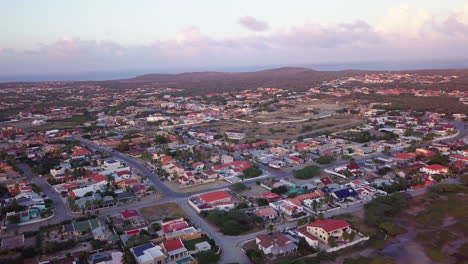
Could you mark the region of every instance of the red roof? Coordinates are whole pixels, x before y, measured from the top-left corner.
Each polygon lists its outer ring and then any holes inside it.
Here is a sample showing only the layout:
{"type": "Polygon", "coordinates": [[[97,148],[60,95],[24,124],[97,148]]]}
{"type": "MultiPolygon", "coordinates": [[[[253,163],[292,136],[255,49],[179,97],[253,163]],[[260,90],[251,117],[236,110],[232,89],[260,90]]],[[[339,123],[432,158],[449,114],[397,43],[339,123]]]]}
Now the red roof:
{"type": "Polygon", "coordinates": [[[297,228],[296,231],[311,240],[318,240],[317,238],[313,236],[309,233],[307,231],[306,227],[300,227],[302,228],[297,228]]]}
{"type": "Polygon", "coordinates": [[[414,155],[409,153],[396,153],[395,155],[394,153],[394,158],[404,160],[409,160],[414,158],[414,155]]]}
{"type": "Polygon", "coordinates": [[[135,217],[138,217],[139,215],[139,213],[135,210],[126,210],[122,212],[121,215],[123,219],[127,219],[135,217]]]}
{"type": "Polygon", "coordinates": [[[165,233],[168,233],[181,230],[186,228],[189,227],[189,226],[186,221],[182,221],[178,220],[180,221],[171,222],[162,226],[163,229],[165,233]]]}
{"type": "Polygon", "coordinates": [[[90,151],[84,148],[78,147],[72,152],[74,153],[70,154],[75,157],[75,156],[90,155],[91,153],[90,151]]]}
{"type": "Polygon", "coordinates": [[[231,198],[231,195],[224,191],[216,191],[214,192],[213,192],[202,194],[199,196],[201,200],[202,200],[207,203],[210,203],[231,198]]]}
{"type": "Polygon", "coordinates": [[[432,170],[433,171],[437,171],[448,170],[448,168],[444,166],[437,164],[434,164],[424,167],[424,169],[432,170]]]}
{"type": "Polygon", "coordinates": [[[265,199],[270,200],[280,199],[282,197],[277,194],[269,192],[264,192],[266,193],[262,193],[260,196],[265,199]]]}
{"type": "Polygon", "coordinates": [[[164,242],[163,241],[163,246],[166,251],[169,252],[174,251],[178,249],[183,248],[184,246],[180,238],[176,238],[178,239],[168,240],[164,242]]]}
{"type": "Polygon", "coordinates": [[[333,232],[333,231],[349,227],[351,225],[350,224],[343,220],[331,219],[326,219],[324,220],[317,220],[314,222],[308,225],[308,226],[321,228],[325,230],[327,232],[333,232]]]}
{"type": "Polygon", "coordinates": [[[107,177],[101,174],[97,173],[94,173],[88,176],[88,177],[92,179],[94,182],[98,183],[103,181],[107,181],[107,177]]]}
{"type": "Polygon", "coordinates": [[[128,175],[132,174],[128,171],[121,171],[117,172],[118,177],[119,176],[126,175],[128,175]]]}
{"type": "Polygon", "coordinates": [[[324,177],[319,180],[323,183],[322,184],[326,185],[331,184],[334,182],[328,177],[324,177]]]}
{"type": "Polygon", "coordinates": [[[354,163],[350,164],[346,166],[349,170],[359,170],[360,168],[360,166],[358,164],[354,163]]]}

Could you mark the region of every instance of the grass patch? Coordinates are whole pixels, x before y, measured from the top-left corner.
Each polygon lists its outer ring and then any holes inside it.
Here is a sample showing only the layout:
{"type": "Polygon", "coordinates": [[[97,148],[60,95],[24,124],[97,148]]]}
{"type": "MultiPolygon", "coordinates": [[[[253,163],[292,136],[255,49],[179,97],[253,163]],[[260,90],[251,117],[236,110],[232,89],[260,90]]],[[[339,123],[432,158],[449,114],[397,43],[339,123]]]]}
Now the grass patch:
{"type": "Polygon", "coordinates": [[[162,220],[166,218],[175,218],[184,217],[186,216],[182,209],[175,203],[166,203],[164,204],[156,205],[142,208],[141,211],[142,216],[150,223],[156,221],[162,220]]]}
{"type": "Polygon", "coordinates": [[[305,167],[304,168],[296,171],[294,171],[294,177],[298,179],[309,179],[314,177],[320,175],[320,167],[313,165],[305,167]]]}
{"type": "Polygon", "coordinates": [[[254,215],[247,215],[239,210],[232,210],[227,212],[223,211],[213,210],[215,211],[202,212],[202,216],[206,217],[207,220],[212,223],[219,227],[221,232],[226,235],[236,236],[250,231],[258,225],[262,223],[262,219],[254,215]]]}
{"type": "Polygon", "coordinates": [[[426,226],[430,226],[437,227],[441,225],[446,217],[452,216],[459,221],[467,221],[468,217],[468,205],[467,200],[465,195],[460,195],[455,193],[451,193],[443,196],[436,200],[432,200],[429,206],[423,211],[417,215],[415,219],[417,223],[426,226]]]}
{"type": "Polygon", "coordinates": [[[445,261],[450,257],[441,251],[443,247],[449,242],[457,239],[457,236],[446,230],[438,230],[434,231],[420,232],[416,237],[416,240],[425,248],[428,255],[432,260],[437,261],[445,261]]]}
{"type": "Polygon", "coordinates": [[[196,239],[184,241],[184,246],[190,251],[196,250],[195,249],[195,245],[199,243],[205,242],[210,242],[210,239],[208,237],[204,236],[203,237],[196,239]]]}

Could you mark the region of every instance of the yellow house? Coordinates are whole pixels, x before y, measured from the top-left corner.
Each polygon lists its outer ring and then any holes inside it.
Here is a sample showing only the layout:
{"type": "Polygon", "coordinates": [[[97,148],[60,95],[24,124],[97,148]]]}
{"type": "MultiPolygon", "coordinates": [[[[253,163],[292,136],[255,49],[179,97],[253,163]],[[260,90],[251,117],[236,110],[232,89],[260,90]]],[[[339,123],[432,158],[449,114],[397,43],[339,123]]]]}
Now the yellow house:
{"type": "Polygon", "coordinates": [[[328,244],[328,240],[330,236],[340,239],[343,237],[344,232],[350,232],[350,224],[343,220],[329,219],[323,220],[318,220],[314,222],[307,225],[307,232],[318,239],[327,244],[328,244]]]}

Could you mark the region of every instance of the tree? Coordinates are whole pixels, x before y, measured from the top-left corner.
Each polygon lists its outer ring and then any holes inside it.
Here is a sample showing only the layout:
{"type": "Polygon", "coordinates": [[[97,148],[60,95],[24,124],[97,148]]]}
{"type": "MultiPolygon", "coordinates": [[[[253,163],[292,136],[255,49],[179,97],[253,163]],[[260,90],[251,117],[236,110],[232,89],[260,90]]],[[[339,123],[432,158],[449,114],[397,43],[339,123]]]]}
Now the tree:
{"type": "Polygon", "coordinates": [[[317,163],[322,164],[328,164],[335,160],[334,159],[333,157],[328,155],[323,155],[325,156],[320,156],[316,161],[317,163]]]}
{"type": "Polygon", "coordinates": [[[312,165],[310,166],[304,167],[304,168],[300,170],[294,171],[294,177],[298,179],[309,179],[319,175],[320,173],[320,169],[318,166],[312,165]]]}
{"type": "Polygon", "coordinates": [[[12,224],[16,224],[20,223],[21,219],[20,221],[20,216],[17,214],[13,214],[15,215],[11,215],[7,217],[9,223],[12,224]]]}
{"type": "Polygon", "coordinates": [[[330,235],[328,239],[328,243],[330,247],[336,247],[337,245],[336,238],[332,235],[330,235]]]}
{"type": "Polygon", "coordinates": [[[244,171],[242,175],[245,178],[254,178],[259,176],[262,175],[262,171],[258,168],[254,167],[252,167],[245,170],[244,171]]]}
{"type": "Polygon", "coordinates": [[[263,198],[258,198],[257,201],[258,206],[267,206],[269,204],[267,199],[263,198]]]}
{"type": "Polygon", "coordinates": [[[204,251],[194,254],[194,256],[200,264],[215,264],[219,262],[220,256],[212,251],[204,251]]]}
{"type": "Polygon", "coordinates": [[[317,200],[313,200],[313,210],[316,214],[317,210],[318,205],[317,200]]]}
{"type": "Polygon", "coordinates": [[[266,229],[270,232],[268,233],[272,233],[274,229],[274,225],[270,224],[268,225],[267,225],[266,229]]]}
{"type": "Polygon", "coordinates": [[[300,237],[298,244],[298,251],[302,254],[300,255],[304,255],[312,253],[313,249],[308,243],[305,239],[304,237],[300,237]]]}

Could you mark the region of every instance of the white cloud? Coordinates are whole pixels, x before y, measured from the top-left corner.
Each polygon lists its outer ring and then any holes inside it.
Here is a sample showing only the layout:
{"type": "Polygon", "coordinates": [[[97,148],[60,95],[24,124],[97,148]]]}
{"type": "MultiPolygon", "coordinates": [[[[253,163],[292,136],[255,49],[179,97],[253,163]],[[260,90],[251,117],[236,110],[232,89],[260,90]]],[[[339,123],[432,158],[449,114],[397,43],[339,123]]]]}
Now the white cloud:
{"type": "MultiPolygon", "coordinates": [[[[175,35],[173,39],[163,40],[156,40],[149,44],[132,46],[125,46],[112,41],[83,40],[79,38],[64,37],[53,43],[39,45],[35,50],[21,50],[4,47],[0,50],[0,71],[7,72],[113,70],[118,69],[210,67],[271,64],[283,64],[389,60],[427,59],[459,57],[468,53],[468,4],[464,9],[456,10],[443,17],[435,15],[423,9],[416,9],[406,6],[393,9],[377,23],[373,25],[361,20],[348,23],[326,25],[320,24],[304,24],[281,30],[271,30],[262,34],[251,34],[246,36],[221,39],[212,38],[193,26],[183,30],[175,35]]],[[[254,19],[249,22],[244,19],[244,24],[254,31],[264,30],[269,24],[254,19]]]]}

